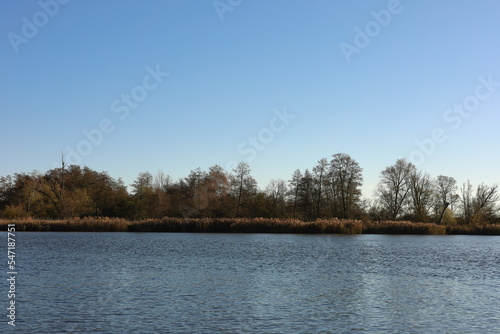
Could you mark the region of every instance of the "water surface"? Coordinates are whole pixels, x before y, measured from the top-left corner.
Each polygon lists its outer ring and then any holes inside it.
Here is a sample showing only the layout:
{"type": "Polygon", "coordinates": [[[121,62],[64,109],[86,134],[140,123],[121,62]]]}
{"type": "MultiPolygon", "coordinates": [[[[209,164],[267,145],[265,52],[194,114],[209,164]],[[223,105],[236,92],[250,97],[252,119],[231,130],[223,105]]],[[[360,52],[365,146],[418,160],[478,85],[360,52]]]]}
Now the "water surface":
{"type": "Polygon", "coordinates": [[[18,233],[17,238],[18,282],[18,319],[16,329],[28,333],[322,333],[363,332],[441,333],[500,332],[500,237],[464,236],[397,236],[375,235],[338,236],[318,235],[125,233],[18,233]]]}

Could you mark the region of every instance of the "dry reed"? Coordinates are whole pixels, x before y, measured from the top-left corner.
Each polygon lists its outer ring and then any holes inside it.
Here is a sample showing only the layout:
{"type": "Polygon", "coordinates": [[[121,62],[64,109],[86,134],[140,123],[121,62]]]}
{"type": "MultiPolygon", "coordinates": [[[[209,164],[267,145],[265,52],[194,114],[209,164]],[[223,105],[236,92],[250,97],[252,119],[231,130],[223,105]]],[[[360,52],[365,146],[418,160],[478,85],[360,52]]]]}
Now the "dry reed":
{"type": "Polygon", "coordinates": [[[87,218],[74,218],[58,220],[31,219],[19,220],[0,220],[0,230],[7,231],[7,224],[16,224],[16,231],[41,231],[64,232],[68,231],[81,232],[184,232],[211,233],[290,233],[313,234],[420,234],[430,235],[463,234],[500,235],[500,224],[480,225],[460,225],[448,226],[429,223],[418,223],[406,221],[385,221],[379,222],[342,219],[335,218],[329,219],[320,219],[308,222],[295,219],[249,218],[177,218],[167,217],[159,219],[146,219],[135,221],[130,221],[120,218],[91,217],[87,218]]]}

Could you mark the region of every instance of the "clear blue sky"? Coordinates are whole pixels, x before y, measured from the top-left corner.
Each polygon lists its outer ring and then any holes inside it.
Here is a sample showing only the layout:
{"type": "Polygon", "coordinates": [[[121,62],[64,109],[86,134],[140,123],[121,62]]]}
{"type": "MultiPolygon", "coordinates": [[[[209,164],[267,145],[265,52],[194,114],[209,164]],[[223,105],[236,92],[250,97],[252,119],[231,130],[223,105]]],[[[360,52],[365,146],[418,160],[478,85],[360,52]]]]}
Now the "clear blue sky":
{"type": "Polygon", "coordinates": [[[435,176],[442,174],[455,177],[460,184],[468,179],[476,185],[482,181],[491,184],[500,182],[500,61],[500,3],[496,1],[265,1],[233,0],[207,1],[92,1],[74,0],[55,6],[55,0],[19,1],[0,1],[0,79],[1,149],[0,175],[37,170],[44,172],[70,148],[83,152],[80,163],[131,183],[141,171],[163,170],[175,179],[186,176],[191,169],[218,164],[226,168],[230,161],[248,161],[261,189],[273,178],[289,179],[295,169],[312,168],[319,159],[340,152],[349,153],[364,169],[364,195],[370,197],[382,170],[400,158],[416,159],[418,168],[435,176]],[[296,116],[283,123],[274,117],[283,110],[296,116]],[[467,104],[471,112],[461,114],[452,107],[467,104]],[[94,133],[94,144],[85,141],[84,130],[94,133]],[[416,141],[423,141],[427,144],[418,154],[416,141]],[[148,72],[169,72],[154,79],[148,72]],[[257,136],[258,152],[248,139],[257,136]],[[107,134],[96,135],[100,122],[107,134]],[[431,139],[436,128],[439,135],[431,139]]]}

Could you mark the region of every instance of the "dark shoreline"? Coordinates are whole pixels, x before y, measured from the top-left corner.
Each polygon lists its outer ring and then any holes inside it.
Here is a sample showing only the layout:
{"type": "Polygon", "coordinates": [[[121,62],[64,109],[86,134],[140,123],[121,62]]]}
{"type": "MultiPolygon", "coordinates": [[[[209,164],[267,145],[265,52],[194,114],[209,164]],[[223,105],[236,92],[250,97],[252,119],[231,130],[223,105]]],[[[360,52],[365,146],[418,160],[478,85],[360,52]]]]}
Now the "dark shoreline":
{"type": "Polygon", "coordinates": [[[17,232],[25,231],[58,232],[163,232],[220,233],[278,233],[301,234],[399,234],[436,235],[500,235],[500,224],[439,225],[432,223],[419,223],[404,221],[370,221],[335,219],[320,219],[308,222],[291,219],[243,218],[173,218],[147,219],[132,221],[119,218],[76,218],[57,220],[34,219],[20,220],[0,220],[0,231],[7,231],[8,224],[14,224],[17,232]]]}

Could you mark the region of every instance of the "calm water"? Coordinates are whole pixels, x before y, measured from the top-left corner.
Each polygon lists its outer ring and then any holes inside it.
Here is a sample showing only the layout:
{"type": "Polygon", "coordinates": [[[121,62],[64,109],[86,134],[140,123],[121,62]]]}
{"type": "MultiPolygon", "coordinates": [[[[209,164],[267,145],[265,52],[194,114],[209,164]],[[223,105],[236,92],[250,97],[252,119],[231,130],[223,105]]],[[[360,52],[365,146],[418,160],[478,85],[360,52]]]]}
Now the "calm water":
{"type": "MultiPolygon", "coordinates": [[[[340,333],[344,332],[461,333],[477,333],[500,332],[500,237],[450,236],[395,236],[373,235],[342,236],[308,235],[97,233],[19,233],[17,237],[18,283],[18,314],[16,331],[30,333],[340,333]]],[[[4,317],[0,332],[9,328],[4,317]]],[[[6,245],[6,235],[2,233],[2,242],[6,245]]],[[[8,289],[4,281],[2,290],[8,289]]]]}

